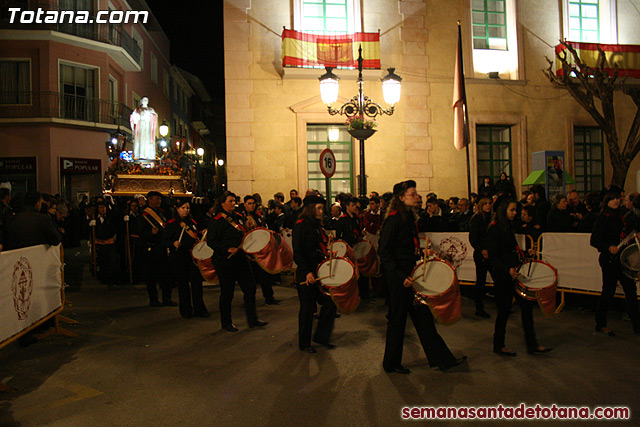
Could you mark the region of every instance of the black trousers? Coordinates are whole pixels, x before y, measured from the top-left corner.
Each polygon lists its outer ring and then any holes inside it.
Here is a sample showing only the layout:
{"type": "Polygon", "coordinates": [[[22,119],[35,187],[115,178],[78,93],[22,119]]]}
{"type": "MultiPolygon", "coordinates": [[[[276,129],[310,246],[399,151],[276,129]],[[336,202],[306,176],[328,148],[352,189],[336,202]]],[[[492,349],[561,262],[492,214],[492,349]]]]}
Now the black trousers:
{"type": "Polygon", "coordinates": [[[474,298],[476,307],[476,311],[483,311],[484,307],[483,300],[485,296],[485,287],[487,278],[487,274],[489,271],[488,262],[482,255],[476,256],[475,253],[473,257],[474,261],[476,270],[476,282],[474,288],[474,298]]]}
{"type": "Polygon", "coordinates": [[[95,244],[96,252],[96,260],[98,267],[98,277],[101,282],[111,285],[115,284],[120,281],[120,276],[119,278],[120,271],[118,267],[118,259],[115,242],[114,244],[95,244]]]}
{"type": "Polygon", "coordinates": [[[519,296],[515,291],[515,281],[510,277],[506,277],[496,274],[493,275],[494,281],[494,289],[497,312],[493,342],[494,350],[498,351],[505,347],[506,327],[511,310],[514,295],[520,306],[521,310],[522,326],[524,331],[526,344],[528,350],[535,350],[538,346],[534,329],[533,313],[533,309],[535,302],[527,300],[519,296]]]}
{"type": "Polygon", "coordinates": [[[410,316],[430,366],[439,366],[453,361],[455,358],[436,329],[433,316],[427,306],[421,304],[415,305],[414,289],[405,287],[398,279],[391,278],[386,281],[389,285],[389,311],[383,367],[387,369],[392,369],[402,364],[403,347],[407,316],[410,316]]]}
{"type": "Polygon", "coordinates": [[[603,288],[596,307],[596,328],[600,329],[607,326],[607,311],[614,297],[618,281],[621,283],[625,295],[626,307],[627,312],[631,320],[634,332],[640,332],[640,319],[635,282],[623,274],[622,267],[620,263],[619,257],[610,257],[601,255],[599,261],[601,267],[603,280],[603,288]]]}
{"type": "Polygon", "coordinates": [[[256,295],[256,284],[250,264],[244,253],[240,251],[229,260],[213,257],[212,260],[220,282],[220,295],[219,306],[222,326],[232,324],[231,306],[234,295],[236,281],[243,293],[246,316],[250,326],[254,325],[257,319],[255,293],[256,295]]]}
{"type": "Polygon", "coordinates": [[[202,284],[203,280],[202,276],[198,268],[193,262],[192,258],[188,255],[182,254],[174,254],[169,257],[173,278],[178,287],[179,305],[179,311],[182,316],[202,315],[207,313],[203,298],[203,288],[202,284]]]}
{"type": "Polygon", "coordinates": [[[299,348],[303,349],[310,346],[311,342],[313,323],[313,315],[316,309],[316,303],[321,305],[317,328],[312,340],[321,344],[325,344],[329,343],[334,324],[337,308],[331,298],[321,292],[318,284],[299,284],[302,280],[297,279],[297,289],[300,302],[299,321],[299,348]]]}
{"type": "Polygon", "coordinates": [[[362,299],[367,299],[370,297],[369,288],[369,277],[366,277],[362,275],[361,274],[358,280],[358,285],[359,297],[362,299]]]}
{"type": "Polygon", "coordinates": [[[164,303],[171,301],[173,282],[168,259],[165,248],[157,246],[150,251],[145,251],[144,256],[144,274],[146,281],[147,291],[151,302],[158,301],[158,297],[157,284],[159,284],[162,292],[162,299],[164,303]]]}
{"type": "Polygon", "coordinates": [[[265,271],[258,263],[254,261],[250,261],[251,266],[254,276],[256,283],[261,286],[262,294],[266,301],[272,301],[274,297],[273,285],[275,281],[274,276],[265,271]]]}

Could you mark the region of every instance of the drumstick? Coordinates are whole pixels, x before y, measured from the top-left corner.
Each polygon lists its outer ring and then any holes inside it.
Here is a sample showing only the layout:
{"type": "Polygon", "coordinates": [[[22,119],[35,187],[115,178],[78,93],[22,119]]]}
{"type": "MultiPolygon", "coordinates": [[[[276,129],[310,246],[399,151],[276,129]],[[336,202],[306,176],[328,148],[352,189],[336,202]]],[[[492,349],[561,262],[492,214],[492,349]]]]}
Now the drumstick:
{"type": "Polygon", "coordinates": [[[185,224],[182,229],[181,234],[180,234],[178,242],[180,243],[183,235],[186,228],[186,224],[185,224]]]}
{"type": "Polygon", "coordinates": [[[333,251],[331,250],[332,248],[332,244],[331,242],[329,253],[329,275],[333,274],[332,273],[332,259],[333,251]]]}
{"type": "MultiPolygon", "coordinates": [[[[322,277],[314,279],[317,281],[320,281],[324,279],[332,277],[332,275],[329,275],[322,277]]],[[[300,282],[301,285],[307,283],[305,280],[304,282],[300,282]]]]}
{"type": "Polygon", "coordinates": [[[628,243],[628,242],[631,238],[635,238],[637,235],[637,233],[634,229],[630,234],[617,245],[618,250],[619,249],[623,246],[628,243]]]}
{"type": "Polygon", "coordinates": [[[200,241],[206,241],[206,237],[208,232],[208,230],[209,229],[205,230],[200,241]]]}
{"type": "MultiPolygon", "coordinates": [[[[228,257],[227,259],[229,259],[234,255],[236,255],[234,254],[238,252],[233,252],[235,253],[231,253],[228,257]]],[[[242,245],[242,244],[240,246],[236,247],[237,250],[241,250],[240,249],[242,245]]]]}

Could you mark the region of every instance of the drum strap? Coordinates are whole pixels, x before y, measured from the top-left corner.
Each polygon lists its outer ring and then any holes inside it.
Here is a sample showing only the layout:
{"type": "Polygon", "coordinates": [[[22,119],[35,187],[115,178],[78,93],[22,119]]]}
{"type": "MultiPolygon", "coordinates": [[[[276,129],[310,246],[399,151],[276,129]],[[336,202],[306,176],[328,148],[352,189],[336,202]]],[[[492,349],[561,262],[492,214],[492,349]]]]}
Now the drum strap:
{"type": "Polygon", "coordinates": [[[323,227],[319,225],[318,230],[319,235],[320,233],[320,246],[323,253],[326,257],[328,255],[327,244],[329,240],[327,235],[323,227]]]}
{"type": "Polygon", "coordinates": [[[148,207],[143,211],[147,214],[158,224],[159,228],[164,228],[165,224],[164,218],[162,218],[159,214],[149,207],[148,207]]]}
{"type": "Polygon", "coordinates": [[[246,233],[246,229],[237,223],[229,216],[224,212],[221,213],[221,214],[227,221],[230,224],[236,229],[244,234],[246,233]]]}
{"type": "Polygon", "coordinates": [[[198,236],[197,235],[194,231],[195,227],[192,225],[188,225],[184,223],[186,222],[181,222],[180,225],[183,228],[185,228],[185,232],[192,238],[197,241],[198,240],[198,236]]]}

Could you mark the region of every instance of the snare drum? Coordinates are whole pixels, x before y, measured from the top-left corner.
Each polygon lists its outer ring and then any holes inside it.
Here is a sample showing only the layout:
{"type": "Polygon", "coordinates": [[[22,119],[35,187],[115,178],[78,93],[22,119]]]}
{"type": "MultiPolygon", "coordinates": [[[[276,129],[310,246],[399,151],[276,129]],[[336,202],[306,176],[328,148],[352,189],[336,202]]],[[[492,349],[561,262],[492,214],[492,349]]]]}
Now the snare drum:
{"type": "Polygon", "coordinates": [[[345,258],[331,258],[333,259],[323,261],[317,268],[316,275],[320,280],[321,291],[330,296],[340,311],[345,314],[350,314],[358,307],[359,303],[358,288],[354,264],[349,260],[345,258]]]}
{"type": "Polygon", "coordinates": [[[521,297],[530,301],[538,301],[541,309],[546,315],[550,315],[555,311],[556,303],[556,291],[558,280],[557,270],[552,266],[544,261],[538,260],[527,260],[522,264],[518,270],[519,275],[516,282],[516,291],[521,297]]]}
{"type": "Polygon", "coordinates": [[[633,244],[626,247],[620,254],[620,261],[622,265],[623,269],[623,273],[628,277],[636,281],[640,280],[639,279],[640,271],[640,252],[637,244],[633,244]]]}
{"type": "Polygon", "coordinates": [[[195,263],[198,267],[204,280],[209,283],[217,282],[218,278],[212,263],[211,258],[213,254],[213,250],[208,245],[206,241],[202,241],[193,246],[191,253],[195,263]]]}
{"type": "Polygon", "coordinates": [[[365,277],[375,277],[377,276],[379,260],[375,248],[371,242],[364,240],[356,244],[353,249],[357,262],[358,271],[365,277]]]}
{"type": "Polygon", "coordinates": [[[411,275],[414,281],[413,288],[416,294],[416,300],[420,303],[429,306],[435,318],[440,322],[444,324],[452,324],[461,318],[461,296],[456,274],[454,269],[447,261],[437,258],[431,258],[417,264],[411,275]]]}
{"type": "Polygon", "coordinates": [[[279,234],[274,233],[267,229],[263,228],[255,228],[246,234],[242,240],[241,247],[247,254],[253,255],[256,262],[266,271],[271,274],[277,274],[283,271],[291,268],[293,261],[293,253],[290,247],[279,234]]]}

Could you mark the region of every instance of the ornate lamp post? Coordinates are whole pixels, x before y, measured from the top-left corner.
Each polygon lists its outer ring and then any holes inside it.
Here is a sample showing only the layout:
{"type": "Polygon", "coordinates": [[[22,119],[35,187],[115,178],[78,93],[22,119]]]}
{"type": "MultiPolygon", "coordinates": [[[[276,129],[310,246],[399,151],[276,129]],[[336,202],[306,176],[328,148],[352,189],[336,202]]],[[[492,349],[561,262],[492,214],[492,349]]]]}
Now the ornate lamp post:
{"type": "MultiPolygon", "coordinates": [[[[332,104],[337,101],[339,90],[339,77],[332,73],[333,67],[326,67],[326,73],[319,77],[321,97],[323,102],[328,105],[328,111],[330,115],[340,114],[349,117],[359,116],[364,120],[365,116],[373,119],[378,115],[383,114],[392,115],[394,111],[394,106],[400,98],[402,78],[394,73],[395,68],[388,68],[388,74],[381,79],[384,99],[391,106],[386,109],[371,100],[368,96],[364,95],[363,89],[364,81],[362,75],[363,64],[362,49],[360,45],[358,61],[358,94],[337,109],[332,108],[332,104]]],[[[360,156],[360,173],[358,177],[358,192],[360,196],[366,196],[367,192],[364,141],[375,133],[375,129],[349,129],[350,135],[359,140],[360,156]]]]}

